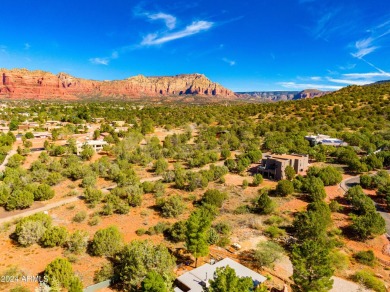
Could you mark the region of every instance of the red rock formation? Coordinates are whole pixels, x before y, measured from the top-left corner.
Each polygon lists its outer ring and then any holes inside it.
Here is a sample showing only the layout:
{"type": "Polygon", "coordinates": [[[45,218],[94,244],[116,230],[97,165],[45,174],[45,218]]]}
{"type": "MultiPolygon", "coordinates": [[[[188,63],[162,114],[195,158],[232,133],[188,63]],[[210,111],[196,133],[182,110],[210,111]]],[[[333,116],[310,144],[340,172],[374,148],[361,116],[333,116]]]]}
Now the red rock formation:
{"type": "Polygon", "coordinates": [[[93,96],[137,98],[144,97],[169,96],[174,96],[190,94],[192,95],[213,96],[228,97],[233,98],[236,94],[216,83],[212,82],[202,74],[187,74],[165,77],[147,77],[140,75],[123,80],[111,81],[97,81],[78,78],[72,76],[65,73],[54,74],[42,71],[30,71],[26,69],[0,69],[1,82],[0,83],[0,98],[29,99],[77,99],[83,97],[93,96]]]}

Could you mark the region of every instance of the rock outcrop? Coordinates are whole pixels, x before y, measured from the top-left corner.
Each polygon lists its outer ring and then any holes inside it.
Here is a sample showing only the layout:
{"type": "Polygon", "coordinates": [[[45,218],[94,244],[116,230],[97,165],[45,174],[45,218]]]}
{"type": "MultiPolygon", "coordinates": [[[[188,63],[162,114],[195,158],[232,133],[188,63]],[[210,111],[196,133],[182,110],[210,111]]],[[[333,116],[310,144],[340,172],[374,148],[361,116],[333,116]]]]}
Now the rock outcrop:
{"type": "Polygon", "coordinates": [[[190,95],[211,96],[215,96],[227,98],[234,98],[236,94],[220,85],[211,81],[202,74],[183,74],[174,76],[152,77],[146,77],[142,75],[135,76],[124,80],[108,81],[97,81],[77,78],[65,73],[54,74],[38,70],[32,71],[25,69],[0,69],[0,98],[25,99],[78,99],[84,97],[133,98],[168,96],[190,95]]]}

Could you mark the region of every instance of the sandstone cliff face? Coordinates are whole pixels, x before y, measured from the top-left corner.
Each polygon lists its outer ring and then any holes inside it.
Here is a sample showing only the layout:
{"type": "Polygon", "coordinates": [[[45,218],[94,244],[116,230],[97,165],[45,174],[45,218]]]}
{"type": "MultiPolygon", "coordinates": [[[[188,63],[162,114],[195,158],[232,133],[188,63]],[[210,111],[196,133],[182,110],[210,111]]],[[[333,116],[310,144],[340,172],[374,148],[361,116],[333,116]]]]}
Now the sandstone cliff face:
{"type": "Polygon", "coordinates": [[[83,96],[85,97],[90,96],[119,97],[117,96],[132,98],[164,96],[192,95],[215,96],[231,98],[236,97],[234,93],[218,84],[211,81],[202,74],[185,74],[173,76],[159,77],[147,77],[140,75],[123,80],[111,81],[96,81],[78,78],[72,76],[65,73],[54,74],[42,71],[30,71],[26,69],[0,69],[0,98],[31,99],[77,99],[83,96]]]}

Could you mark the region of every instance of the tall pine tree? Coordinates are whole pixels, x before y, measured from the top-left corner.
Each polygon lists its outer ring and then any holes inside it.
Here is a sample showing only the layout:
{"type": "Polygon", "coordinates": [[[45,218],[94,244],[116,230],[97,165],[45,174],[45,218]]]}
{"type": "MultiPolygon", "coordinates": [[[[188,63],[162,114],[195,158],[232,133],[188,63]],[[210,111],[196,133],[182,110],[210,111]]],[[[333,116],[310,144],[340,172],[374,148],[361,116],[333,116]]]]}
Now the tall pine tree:
{"type": "Polygon", "coordinates": [[[291,258],[294,269],[293,274],[293,279],[295,283],[297,291],[314,292],[324,292],[330,290],[333,284],[333,280],[330,279],[333,274],[329,257],[329,247],[321,240],[307,240],[300,244],[294,246],[292,253],[292,258],[291,258]]]}
{"type": "Polygon", "coordinates": [[[208,230],[210,229],[211,225],[212,218],[209,211],[202,207],[193,212],[190,216],[186,222],[186,234],[185,232],[186,240],[186,247],[189,252],[196,258],[195,266],[197,266],[198,257],[205,256],[209,253],[209,245],[207,241],[208,237],[208,230]]]}

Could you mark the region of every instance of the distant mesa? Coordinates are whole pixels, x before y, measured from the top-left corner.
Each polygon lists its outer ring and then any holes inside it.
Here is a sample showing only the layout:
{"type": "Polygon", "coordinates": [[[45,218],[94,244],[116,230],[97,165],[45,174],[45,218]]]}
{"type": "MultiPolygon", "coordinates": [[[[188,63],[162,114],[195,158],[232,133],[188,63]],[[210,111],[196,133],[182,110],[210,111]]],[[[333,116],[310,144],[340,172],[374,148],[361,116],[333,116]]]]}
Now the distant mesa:
{"type": "Polygon", "coordinates": [[[283,101],[303,99],[312,98],[322,96],[326,94],[331,93],[330,91],[322,91],[315,89],[308,89],[301,91],[266,91],[260,92],[262,91],[254,92],[237,92],[236,94],[242,99],[267,102],[283,101]]]}
{"type": "Polygon", "coordinates": [[[42,99],[76,100],[85,97],[90,97],[125,98],[134,99],[146,97],[193,95],[228,98],[236,98],[236,95],[230,90],[225,88],[217,83],[210,81],[204,74],[183,74],[172,76],[147,77],[139,75],[122,80],[108,81],[100,81],[77,78],[66,73],[60,73],[56,75],[49,72],[38,70],[32,71],[25,69],[0,69],[1,78],[0,83],[0,98],[21,99],[42,99]]]}

